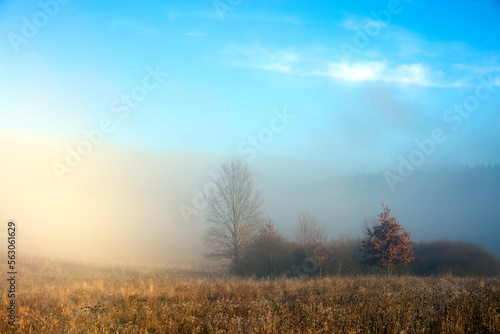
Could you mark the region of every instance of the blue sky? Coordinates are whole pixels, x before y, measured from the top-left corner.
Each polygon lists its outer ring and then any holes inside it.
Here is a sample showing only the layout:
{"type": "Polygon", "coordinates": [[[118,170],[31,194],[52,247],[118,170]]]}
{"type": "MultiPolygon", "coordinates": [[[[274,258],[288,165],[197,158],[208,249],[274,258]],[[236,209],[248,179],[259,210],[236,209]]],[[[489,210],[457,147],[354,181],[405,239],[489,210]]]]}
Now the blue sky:
{"type": "Polygon", "coordinates": [[[414,142],[431,138],[435,129],[442,129],[447,139],[437,144],[420,166],[427,167],[499,163],[500,99],[500,5],[497,1],[364,1],[132,1],[110,2],[73,0],[63,4],[48,0],[37,2],[1,1],[0,6],[0,87],[1,91],[0,132],[10,136],[23,135],[54,140],[59,144],[62,161],[66,146],[76,147],[85,138],[81,131],[97,128],[103,119],[110,119],[114,130],[105,135],[100,146],[183,153],[224,154],[248,158],[249,137],[262,135],[265,142],[258,154],[297,158],[331,164],[332,172],[347,173],[396,171],[401,157],[407,158],[418,148],[414,142]],[[155,69],[163,73],[160,82],[122,119],[116,109],[124,95],[144,92],[143,83],[155,69]],[[270,124],[279,112],[291,113],[290,121],[269,137],[270,124]],[[467,104],[472,111],[453,111],[453,106],[467,104]]]}

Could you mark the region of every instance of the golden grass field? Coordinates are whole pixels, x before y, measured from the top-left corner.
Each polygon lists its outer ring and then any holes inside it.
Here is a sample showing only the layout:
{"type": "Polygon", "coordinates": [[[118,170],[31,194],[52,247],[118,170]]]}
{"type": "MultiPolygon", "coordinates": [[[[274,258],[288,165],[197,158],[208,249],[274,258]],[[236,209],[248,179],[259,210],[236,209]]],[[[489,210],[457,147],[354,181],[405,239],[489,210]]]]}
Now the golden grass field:
{"type": "Polygon", "coordinates": [[[481,278],[437,277],[426,278],[406,276],[389,278],[382,276],[330,277],[319,279],[292,279],[260,280],[249,278],[213,277],[142,267],[118,267],[33,257],[22,257],[18,271],[16,300],[18,304],[16,326],[7,324],[7,282],[2,279],[1,310],[2,320],[0,333],[307,333],[500,333],[500,277],[481,278]]]}

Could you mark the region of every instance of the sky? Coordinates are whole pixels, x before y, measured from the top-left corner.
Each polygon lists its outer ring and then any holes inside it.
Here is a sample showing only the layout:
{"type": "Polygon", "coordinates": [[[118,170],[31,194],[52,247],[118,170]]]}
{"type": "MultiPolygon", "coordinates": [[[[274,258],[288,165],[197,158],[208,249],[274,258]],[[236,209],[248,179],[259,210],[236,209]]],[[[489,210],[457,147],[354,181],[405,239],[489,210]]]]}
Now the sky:
{"type": "MultiPolygon", "coordinates": [[[[38,201],[28,188],[34,184],[55,196],[64,187],[103,184],[104,177],[89,183],[93,161],[118,164],[118,174],[142,168],[116,163],[124,152],[170,155],[169,165],[181,174],[169,176],[176,181],[172,188],[181,189],[181,180],[202,186],[204,178],[215,165],[195,157],[237,157],[251,164],[261,161],[280,161],[281,175],[288,175],[292,166],[305,170],[310,167],[304,180],[361,173],[384,173],[388,187],[394,191],[415,168],[457,167],[500,163],[500,2],[494,1],[285,1],[217,0],[203,1],[82,1],[42,0],[28,2],[0,1],[0,149],[10,153],[4,184],[18,189],[16,209],[25,197],[38,201]],[[25,167],[23,176],[16,175],[25,167]]],[[[9,217],[23,216],[14,209],[9,217]]]]}
{"type": "Polygon", "coordinates": [[[495,1],[439,3],[428,1],[382,1],[378,2],[318,1],[313,3],[304,1],[129,1],[119,2],[69,1],[64,4],[50,0],[37,2],[3,1],[0,10],[2,38],[0,60],[2,96],[1,132],[45,136],[75,145],[82,139],[82,131],[97,128],[103,118],[111,119],[115,130],[105,137],[102,145],[161,151],[234,154],[250,159],[248,136],[257,136],[258,153],[323,161],[335,165],[340,172],[376,172],[397,167],[399,155],[408,156],[415,147],[415,140],[429,139],[434,128],[444,128],[449,138],[426,162],[427,166],[492,163],[498,162],[500,66],[499,52],[500,44],[500,5],[495,1]],[[481,83],[479,77],[490,83],[483,95],[488,95],[466,119],[454,111],[444,120],[447,109],[463,102],[481,83]],[[161,72],[160,82],[151,82],[152,89],[137,88],[135,97],[141,102],[129,109],[123,102],[123,94],[130,96],[148,74],[148,69],[161,72]],[[278,133],[258,135],[269,126],[275,110],[286,110],[294,116],[278,133]]]}

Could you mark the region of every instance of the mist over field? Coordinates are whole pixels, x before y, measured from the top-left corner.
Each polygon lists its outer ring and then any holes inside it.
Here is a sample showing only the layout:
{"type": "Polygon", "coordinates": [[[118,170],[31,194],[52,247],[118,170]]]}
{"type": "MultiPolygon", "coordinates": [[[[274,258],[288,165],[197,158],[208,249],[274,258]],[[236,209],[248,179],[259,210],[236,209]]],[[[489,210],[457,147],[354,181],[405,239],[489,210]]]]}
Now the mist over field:
{"type": "MultiPolygon", "coordinates": [[[[48,140],[43,140],[33,143],[31,138],[18,136],[14,138],[2,136],[0,143],[5,160],[9,162],[0,166],[0,181],[8,191],[2,192],[0,200],[3,204],[1,219],[7,221],[13,217],[19,225],[19,247],[22,253],[36,254],[84,260],[138,264],[142,263],[183,268],[206,268],[206,249],[202,241],[206,228],[203,197],[199,195],[213,181],[212,174],[232,156],[184,154],[107,148],[102,148],[66,178],[65,183],[59,183],[50,166],[51,159],[59,154],[58,146],[48,140]]],[[[491,167],[437,169],[418,171],[394,193],[390,191],[383,174],[357,174],[337,176],[333,171],[335,167],[324,163],[279,157],[263,156],[250,163],[256,184],[261,188],[265,201],[266,215],[273,218],[279,231],[292,241],[298,214],[306,209],[313,212],[325,228],[329,239],[335,240],[342,237],[363,238],[365,224],[376,219],[382,202],[392,208],[393,214],[411,235],[413,241],[452,240],[471,241],[498,255],[500,251],[497,240],[500,230],[500,206],[496,205],[500,196],[500,167],[491,167]]]]}

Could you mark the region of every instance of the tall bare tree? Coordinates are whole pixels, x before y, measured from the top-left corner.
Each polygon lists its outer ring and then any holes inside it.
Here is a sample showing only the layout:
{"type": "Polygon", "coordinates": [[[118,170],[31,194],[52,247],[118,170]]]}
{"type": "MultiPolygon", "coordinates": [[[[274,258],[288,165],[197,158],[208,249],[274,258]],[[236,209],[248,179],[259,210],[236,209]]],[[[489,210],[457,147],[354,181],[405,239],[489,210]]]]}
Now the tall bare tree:
{"type": "Polygon", "coordinates": [[[298,215],[298,219],[295,228],[295,236],[296,240],[299,244],[304,250],[308,256],[312,256],[315,248],[323,244],[326,240],[326,234],[323,227],[320,226],[316,217],[316,216],[308,211],[303,211],[298,215]]]}
{"type": "Polygon", "coordinates": [[[209,225],[205,240],[211,250],[209,256],[220,259],[226,259],[232,262],[232,270],[239,270],[244,261],[246,248],[262,223],[262,208],[263,200],[260,192],[254,185],[247,165],[238,160],[233,160],[222,165],[215,179],[215,190],[204,198],[208,205],[208,211],[206,215],[206,220],[209,225]]]}
{"type": "Polygon", "coordinates": [[[382,204],[383,211],[379,215],[379,223],[371,228],[367,228],[366,237],[362,242],[364,247],[363,252],[363,258],[365,263],[371,265],[375,265],[386,268],[389,276],[394,266],[408,263],[414,259],[414,252],[413,243],[410,239],[410,234],[404,230],[402,226],[396,222],[395,218],[390,217],[390,209],[382,204]]]}
{"type": "Polygon", "coordinates": [[[322,271],[329,259],[329,255],[325,247],[325,244],[327,240],[327,235],[323,226],[320,225],[316,217],[308,211],[303,211],[298,216],[298,220],[295,226],[295,234],[296,240],[304,251],[306,256],[312,258],[317,266],[321,277],[322,271]]]}

